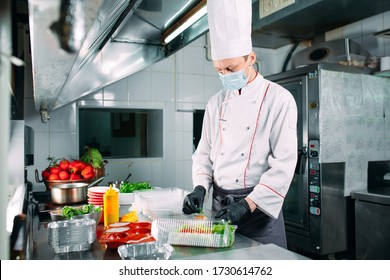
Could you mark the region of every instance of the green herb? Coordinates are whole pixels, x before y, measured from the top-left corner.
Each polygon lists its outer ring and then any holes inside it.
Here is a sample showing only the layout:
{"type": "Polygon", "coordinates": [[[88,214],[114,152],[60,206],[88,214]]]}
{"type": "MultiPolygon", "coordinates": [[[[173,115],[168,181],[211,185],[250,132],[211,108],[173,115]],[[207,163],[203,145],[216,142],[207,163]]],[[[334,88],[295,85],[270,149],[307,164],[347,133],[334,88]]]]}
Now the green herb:
{"type": "Polygon", "coordinates": [[[147,182],[139,182],[133,183],[125,182],[123,183],[122,183],[119,189],[119,192],[122,193],[131,193],[135,191],[140,190],[152,189],[151,185],[147,182]]]}
{"type": "Polygon", "coordinates": [[[70,219],[74,216],[88,214],[94,212],[100,212],[102,209],[101,205],[96,207],[92,204],[87,204],[89,205],[84,205],[80,208],[79,206],[78,208],[74,207],[67,206],[63,207],[62,212],[62,216],[67,217],[65,218],[70,219]]]}

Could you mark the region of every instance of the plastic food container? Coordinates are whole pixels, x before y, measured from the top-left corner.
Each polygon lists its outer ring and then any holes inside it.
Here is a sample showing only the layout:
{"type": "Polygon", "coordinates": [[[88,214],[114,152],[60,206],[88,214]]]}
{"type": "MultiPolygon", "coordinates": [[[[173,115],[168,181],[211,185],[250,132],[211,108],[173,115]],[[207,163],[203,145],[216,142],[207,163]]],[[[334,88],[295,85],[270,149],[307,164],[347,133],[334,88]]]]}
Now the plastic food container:
{"type": "Polygon", "coordinates": [[[236,225],[231,225],[226,222],[205,220],[158,218],[152,222],[152,235],[159,243],[167,243],[173,245],[177,245],[201,247],[215,247],[219,248],[226,247],[233,245],[235,238],[236,225]]]}
{"type": "Polygon", "coordinates": [[[151,234],[151,222],[134,222],[130,223],[122,222],[117,223],[111,224],[104,230],[99,239],[99,243],[106,244],[107,248],[115,249],[122,245],[127,244],[133,244],[153,242],[156,241],[151,234]]]}
{"type": "Polygon", "coordinates": [[[127,244],[119,246],[117,250],[120,257],[124,260],[168,260],[174,251],[172,246],[168,244],[160,244],[156,242],[147,242],[149,243],[131,244],[127,244]]]}
{"type": "Polygon", "coordinates": [[[119,193],[119,204],[122,205],[131,205],[134,201],[134,193],[119,193]]]}
{"type": "Polygon", "coordinates": [[[142,213],[146,216],[153,219],[160,217],[170,217],[175,216],[182,213],[182,206],[184,199],[188,192],[182,189],[178,188],[163,188],[158,190],[150,191],[138,191],[134,192],[134,201],[132,209],[142,213]]]}
{"type": "MultiPolygon", "coordinates": [[[[95,210],[97,208],[95,205],[94,210],[94,211],[90,213],[77,215],[72,217],[72,219],[79,219],[90,218],[95,220],[96,224],[99,224],[100,220],[101,222],[102,214],[102,210],[101,210],[97,212],[95,210]]],[[[50,214],[52,221],[56,221],[67,220],[67,218],[66,217],[62,215],[62,209],[56,209],[58,210],[54,210],[50,211],[50,214]]],[[[77,208],[81,208],[82,206],[78,207],[74,207],[77,208]]]]}
{"type": "Polygon", "coordinates": [[[137,193],[144,192],[148,192],[152,191],[161,190],[161,188],[159,187],[151,187],[153,188],[149,189],[135,191],[131,193],[123,193],[119,192],[119,201],[120,205],[130,205],[134,203],[134,193],[139,192],[137,193]]]}
{"type": "Polygon", "coordinates": [[[88,250],[90,249],[92,244],[96,239],[96,223],[94,219],[90,219],[76,219],[61,221],[52,222],[48,224],[48,241],[49,245],[53,248],[56,254],[63,253],[79,251],[88,250]]]}

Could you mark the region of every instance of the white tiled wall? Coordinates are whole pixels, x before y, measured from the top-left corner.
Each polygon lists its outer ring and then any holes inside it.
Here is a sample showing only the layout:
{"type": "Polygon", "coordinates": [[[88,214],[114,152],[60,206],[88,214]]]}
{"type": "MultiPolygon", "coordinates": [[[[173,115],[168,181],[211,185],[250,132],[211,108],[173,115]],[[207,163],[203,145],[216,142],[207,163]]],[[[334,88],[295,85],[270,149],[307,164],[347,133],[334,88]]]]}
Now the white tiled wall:
{"type": "MultiPolygon", "coordinates": [[[[201,37],[190,45],[168,58],[145,69],[85,97],[76,104],[69,105],[52,112],[50,122],[46,124],[41,123],[39,113],[35,111],[32,94],[27,89],[25,101],[25,113],[26,125],[32,126],[35,132],[35,165],[28,168],[29,180],[35,182],[34,173],[35,169],[41,170],[47,166],[46,158],[50,156],[76,158],[78,153],[77,116],[77,106],[109,107],[114,106],[129,108],[160,108],[164,110],[164,157],[151,159],[133,159],[111,160],[106,166],[106,171],[109,175],[103,183],[108,181],[124,179],[130,171],[134,175],[130,178],[135,181],[142,180],[149,180],[154,185],[164,187],[178,187],[192,189],[191,175],[192,135],[192,114],[181,110],[204,109],[209,98],[221,88],[219,79],[210,62],[206,58],[205,37],[201,37]]],[[[337,29],[326,33],[324,37],[328,40],[348,37],[360,43],[374,55],[379,56],[390,55],[390,40],[374,37],[373,33],[390,27],[390,11],[337,29]]],[[[255,48],[258,57],[260,68],[260,73],[265,76],[281,72],[283,63],[292,46],[286,46],[276,50],[255,48]]],[[[28,89],[31,79],[25,84],[28,89]]]]}

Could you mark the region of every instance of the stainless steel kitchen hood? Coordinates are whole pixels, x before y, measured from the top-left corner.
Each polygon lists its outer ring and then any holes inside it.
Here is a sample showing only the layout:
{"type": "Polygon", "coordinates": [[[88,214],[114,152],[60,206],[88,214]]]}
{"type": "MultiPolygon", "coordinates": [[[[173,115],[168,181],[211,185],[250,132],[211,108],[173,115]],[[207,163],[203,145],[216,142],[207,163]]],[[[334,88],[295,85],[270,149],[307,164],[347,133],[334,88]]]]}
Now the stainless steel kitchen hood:
{"type": "MultiPolygon", "coordinates": [[[[33,71],[34,96],[36,110],[41,112],[42,120],[47,120],[48,113],[75,100],[134,73],[171,55],[208,31],[207,15],[204,15],[169,43],[163,42],[167,35],[206,5],[206,0],[23,0],[28,2],[33,71]]],[[[260,17],[260,7],[277,1],[253,0],[252,15],[252,39],[254,47],[277,48],[302,40],[308,40],[320,35],[329,30],[390,10],[390,1],[352,0],[303,0],[287,1],[294,3],[269,15],[260,17]]]]}
{"type": "Polygon", "coordinates": [[[41,112],[42,121],[47,121],[48,113],[77,99],[134,73],[150,65],[167,57],[205,33],[208,29],[206,15],[202,17],[169,43],[164,43],[163,38],[182,21],[188,19],[189,15],[206,4],[206,0],[50,0],[28,0],[33,72],[34,96],[36,110],[41,112]]]}
{"type": "Polygon", "coordinates": [[[261,0],[253,2],[253,14],[252,27],[253,31],[252,38],[253,44],[258,47],[275,49],[286,45],[305,40],[310,40],[317,36],[321,36],[326,32],[337,28],[390,10],[390,1],[386,0],[358,0],[297,0],[293,1],[289,0],[280,1],[272,0],[261,0]],[[287,2],[294,3],[266,16],[260,16],[260,8],[265,9],[273,5],[282,5],[287,2]]]}

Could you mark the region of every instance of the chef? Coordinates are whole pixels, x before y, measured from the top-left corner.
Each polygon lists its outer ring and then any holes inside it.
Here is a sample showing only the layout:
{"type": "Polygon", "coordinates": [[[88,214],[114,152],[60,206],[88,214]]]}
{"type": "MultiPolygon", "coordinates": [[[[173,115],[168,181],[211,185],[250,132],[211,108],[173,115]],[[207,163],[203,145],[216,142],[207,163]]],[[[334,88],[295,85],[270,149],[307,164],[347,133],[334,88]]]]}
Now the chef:
{"type": "Polygon", "coordinates": [[[252,50],[251,34],[252,0],[207,0],[209,28],[213,65],[218,73],[224,88],[210,99],[205,110],[201,139],[193,156],[192,176],[194,188],[192,192],[185,197],[183,204],[183,213],[188,214],[199,212],[202,210],[205,197],[212,193],[212,210],[216,212],[215,218],[223,219],[239,226],[237,232],[264,244],[273,243],[283,248],[287,248],[282,210],[283,202],[293,177],[297,158],[297,109],[295,101],[290,92],[278,85],[266,79],[252,67],[256,61],[256,54],[252,50]]]}

